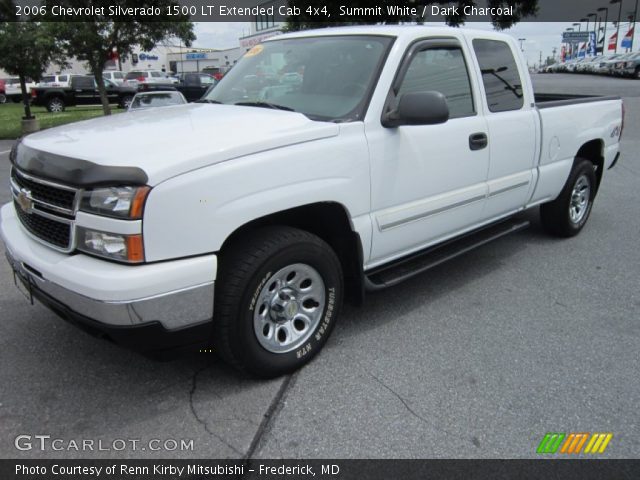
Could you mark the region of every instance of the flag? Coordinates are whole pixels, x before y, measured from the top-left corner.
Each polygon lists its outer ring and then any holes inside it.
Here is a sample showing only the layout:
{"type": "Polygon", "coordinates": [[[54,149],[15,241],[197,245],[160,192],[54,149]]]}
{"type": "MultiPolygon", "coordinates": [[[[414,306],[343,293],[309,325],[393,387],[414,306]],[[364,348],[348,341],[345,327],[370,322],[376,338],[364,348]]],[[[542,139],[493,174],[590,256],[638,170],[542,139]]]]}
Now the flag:
{"type": "Polygon", "coordinates": [[[581,58],[586,56],[587,46],[586,42],[581,44],[579,44],[578,53],[577,52],[577,57],[581,58]]]}
{"type": "Polygon", "coordinates": [[[613,32],[615,33],[609,38],[608,50],[615,50],[617,45],[617,32],[613,32]]]}
{"type": "Polygon", "coordinates": [[[632,41],[634,34],[634,27],[631,27],[630,29],[623,38],[622,42],[621,43],[621,47],[626,48],[631,48],[632,46],[632,41]]]}

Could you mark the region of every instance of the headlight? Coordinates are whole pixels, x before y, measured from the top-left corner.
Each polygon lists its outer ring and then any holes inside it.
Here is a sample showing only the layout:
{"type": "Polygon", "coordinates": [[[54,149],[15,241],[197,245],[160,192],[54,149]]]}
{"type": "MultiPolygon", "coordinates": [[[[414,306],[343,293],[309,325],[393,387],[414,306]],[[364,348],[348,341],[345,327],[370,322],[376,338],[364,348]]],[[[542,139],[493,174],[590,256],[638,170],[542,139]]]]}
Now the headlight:
{"type": "Polygon", "coordinates": [[[130,219],[141,219],[146,198],[151,188],[143,185],[143,187],[117,187],[97,188],[83,192],[80,208],[83,211],[111,217],[130,219]]]}
{"type": "Polygon", "coordinates": [[[115,260],[131,263],[139,263],[144,262],[144,251],[142,238],[141,234],[131,235],[117,234],[93,230],[82,227],[77,227],[77,233],[78,237],[77,242],[77,248],[82,251],[91,254],[115,260]]]}

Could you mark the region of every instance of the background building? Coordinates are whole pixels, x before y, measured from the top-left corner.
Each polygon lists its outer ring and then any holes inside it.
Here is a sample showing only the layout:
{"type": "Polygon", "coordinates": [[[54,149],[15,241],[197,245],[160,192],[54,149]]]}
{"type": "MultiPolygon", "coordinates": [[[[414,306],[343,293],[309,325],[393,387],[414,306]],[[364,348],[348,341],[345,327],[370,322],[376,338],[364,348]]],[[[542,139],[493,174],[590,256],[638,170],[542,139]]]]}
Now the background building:
{"type": "MultiPolygon", "coordinates": [[[[254,16],[250,24],[250,31],[249,35],[244,36],[239,39],[240,45],[244,52],[248,50],[252,47],[275,35],[281,34],[284,26],[284,22],[276,22],[273,16],[265,15],[257,15],[259,16],[254,16]]],[[[257,5],[267,7],[274,2],[266,1],[268,2],[259,2],[257,5]]]]}

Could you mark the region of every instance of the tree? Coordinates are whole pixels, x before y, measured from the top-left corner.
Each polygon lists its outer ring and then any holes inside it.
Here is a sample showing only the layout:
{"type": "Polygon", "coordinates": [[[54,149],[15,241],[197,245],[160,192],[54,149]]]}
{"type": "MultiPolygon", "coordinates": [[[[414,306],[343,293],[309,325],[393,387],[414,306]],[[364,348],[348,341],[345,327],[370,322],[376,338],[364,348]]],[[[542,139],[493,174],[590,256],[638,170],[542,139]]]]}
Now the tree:
{"type": "MultiPolygon", "coordinates": [[[[166,22],[162,16],[135,15],[123,17],[123,21],[115,21],[107,15],[96,15],[92,16],[82,16],[82,22],[56,23],[56,36],[61,42],[67,56],[86,62],[97,84],[105,116],[111,113],[103,79],[104,63],[116,52],[121,60],[128,58],[133,52],[134,47],[138,46],[145,50],[151,50],[161,41],[170,37],[178,37],[188,47],[195,38],[192,22],[185,16],[176,16],[174,21],[166,22]]],[[[104,5],[106,10],[110,7],[130,8],[133,4],[137,8],[157,7],[158,11],[166,13],[168,6],[179,5],[175,0],[135,0],[110,0],[106,2],[93,1],[93,5],[104,5]]],[[[86,0],[55,0],[55,5],[78,8],[87,6],[86,0]]]]}
{"type": "MultiPolygon", "coordinates": [[[[458,15],[450,15],[446,17],[446,24],[453,26],[458,26],[464,24],[466,20],[463,7],[476,5],[475,0],[460,0],[449,2],[443,2],[436,0],[428,0],[421,2],[414,0],[377,0],[374,5],[382,7],[380,15],[340,16],[337,22],[334,14],[330,19],[319,21],[317,15],[309,15],[304,8],[300,15],[287,17],[287,24],[284,30],[291,31],[345,25],[374,24],[391,24],[403,22],[417,22],[421,23],[426,19],[414,18],[408,15],[393,15],[389,13],[388,6],[399,6],[416,7],[421,14],[424,5],[445,3],[458,6],[458,15]]],[[[527,16],[536,15],[538,0],[488,0],[486,7],[502,7],[513,6],[514,11],[512,16],[492,16],[491,21],[494,26],[499,29],[507,29],[527,16]]],[[[339,5],[346,5],[342,0],[307,0],[304,6],[312,6],[311,14],[315,11],[313,7],[320,11],[325,5],[330,12],[339,12],[339,5]]],[[[372,7],[373,3],[369,0],[352,0],[348,3],[348,7],[363,8],[372,7]]],[[[289,6],[296,5],[297,0],[288,0],[289,6]]]]}
{"type": "Polygon", "coordinates": [[[29,98],[26,87],[26,78],[29,77],[38,82],[51,62],[63,63],[62,52],[52,34],[50,25],[44,23],[30,22],[0,22],[0,67],[8,73],[19,77],[26,120],[34,118],[31,113],[29,98]]]}

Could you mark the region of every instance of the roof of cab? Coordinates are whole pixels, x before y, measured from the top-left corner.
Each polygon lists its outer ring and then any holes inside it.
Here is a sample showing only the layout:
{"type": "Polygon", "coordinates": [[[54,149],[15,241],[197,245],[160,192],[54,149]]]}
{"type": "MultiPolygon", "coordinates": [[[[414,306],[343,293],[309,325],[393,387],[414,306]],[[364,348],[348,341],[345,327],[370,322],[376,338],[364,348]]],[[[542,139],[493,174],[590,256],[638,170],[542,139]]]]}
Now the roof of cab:
{"type": "Polygon", "coordinates": [[[502,39],[509,38],[509,36],[499,32],[483,30],[463,28],[421,25],[362,25],[360,26],[335,27],[298,31],[270,37],[267,41],[274,41],[282,39],[307,37],[337,35],[377,35],[390,36],[400,38],[410,38],[436,36],[453,36],[458,37],[465,36],[489,38],[502,39]]]}

